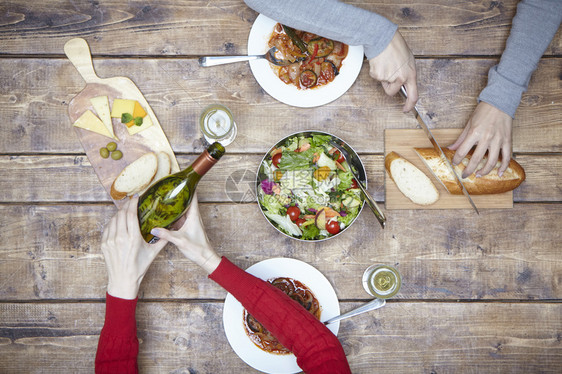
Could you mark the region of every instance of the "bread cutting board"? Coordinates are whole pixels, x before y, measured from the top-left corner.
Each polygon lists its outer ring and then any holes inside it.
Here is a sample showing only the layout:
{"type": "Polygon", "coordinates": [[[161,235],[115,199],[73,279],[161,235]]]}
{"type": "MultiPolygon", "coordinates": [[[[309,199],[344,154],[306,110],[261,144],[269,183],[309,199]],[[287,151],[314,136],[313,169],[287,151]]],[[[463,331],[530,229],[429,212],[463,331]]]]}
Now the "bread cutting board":
{"type": "MultiPolygon", "coordinates": [[[[172,173],[179,171],[179,166],[168,140],[150,106],[137,86],[127,77],[99,78],[94,70],[89,47],[86,41],[80,38],[76,38],[67,42],[64,47],[65,54],[86,82],[85,88],[73,98],[69,104],[68,113],[72,124],[88,109],[96,113],[90,101],[93,97],[105,95],[109,98],[110,109],[114,99],[129,99],[138,101],[152,121],[153,125],[134,135],[130,135],[125,124],[121,123],[119,118],[112,118],[114,131],[119,140],[118,142],[109,138],[81,128],[73,127],[99,180],[109,195],[111,186],[117,175],[129,164],[147,152],[166,152],[172,161],[172,173]],[[105,159],[101,157],[99,150],[113,140],[124,155],[120,160],[114,160],[110,157],[105,159]]],[[[112,200],[119,208],[126,200],[112,200]]]]}
{"type": "MultiPolygon", "coordinates": [[[[393,151],[397,153],[415,165],[429,177],[438,189],[440,196],[437,202],[428,206],[417,205],[403,195],[385,170],[385,209],[473,209],[464,195],[451,195],[434,176],[421,160],[415,151],[413,147],[433,147],[422,129],[386,129],[385,134],[385,155],[393,151]]],[[[513,190],[502,194],[484,195],[470,195],[478,209],[497,208],[513,208],[513,190]]],[[[432,129],[432,133],[439,144],[443,147],[450,145],[457,139],[463,129],[432,129]]]]}

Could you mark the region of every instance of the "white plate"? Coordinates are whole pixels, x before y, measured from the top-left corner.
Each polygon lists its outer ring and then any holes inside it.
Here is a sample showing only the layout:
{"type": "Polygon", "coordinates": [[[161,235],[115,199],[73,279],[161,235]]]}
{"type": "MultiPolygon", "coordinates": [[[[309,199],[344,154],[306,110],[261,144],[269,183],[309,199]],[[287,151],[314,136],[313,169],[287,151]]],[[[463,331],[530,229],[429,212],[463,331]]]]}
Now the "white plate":
{"type": "MultiPolygon", "coordinates": [[[[296,363],[296,358],[293,354],[285,355],[279,355],[265,352],[256,346],[246,334],[243,324],[243,306],[229,293],[226,297],[223,312],[223,324],[228,341],[235,352],[242,360],[255,369],[270,374],[290,374],[302,371],[296,363]]],[[[253,265],[245,271],[261,279],[266,280],[277,277],[288,277],[298,280],[309,288],[317,298],[321,307],[320,321],[325,321],[340,314],[338,298],[333,288],[325,276],[312,266],[299,260],[286,258],[272,258],[253,265]]],[[[336,335],[339,329],[339,322],[334,322],[327,327],[336,335]]]]}
{"type": "MultiPolygon", "coordinates": [[[[306,90],[297,89],[296,86],[283,83],[275,73],[267,60],[263,59],[249,61],[253,75],[260,85],[269,95],[286,104],[298,107],[313,107],[326,104],[338,98],[346,92],[355,81],[362,67],[364,56],[363,46],[349,46],[348,55],[344,60],[340,72],[333,81],[326,85],[317,88],[306,90]]],[[[263,54],[268,50],[268,42],[277,22],[261,14],[256,19],[251,29],[248,42],[248,55],[263,54]]]]}

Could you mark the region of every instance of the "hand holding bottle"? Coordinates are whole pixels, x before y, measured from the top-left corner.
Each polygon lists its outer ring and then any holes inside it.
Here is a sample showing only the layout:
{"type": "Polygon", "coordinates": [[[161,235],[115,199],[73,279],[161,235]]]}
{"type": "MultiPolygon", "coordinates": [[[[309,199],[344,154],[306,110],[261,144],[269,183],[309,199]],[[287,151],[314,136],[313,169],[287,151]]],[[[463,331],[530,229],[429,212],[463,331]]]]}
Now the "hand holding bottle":
{"type": "Polygon", "coordinates": [[[134,197],[127,202],[108,223],[104,230],[102,237],[101,249],[104,256],[108,273],[108,283],[107,292],[112,296],[124,299],[136,299],[142,280],[154,258],[167,243],[164,239],[154,244],[147,244],[141,234],[137,214],[138,198],[134,197]]]}
{"type": "Polygon", "coordinates": [[[168,242],[175,244],[182,253],[189,259],[204,269],[210,275],[218,266],[221,260],[220,256],[216,253],[210,244],[206,235],[201,217],[199,211],[196,195],[192,201],[189,210],[187,211],[185,223],[178,231],[173,231],[162,228],[156,228],[151,231],[152,235],[156,236],[168,242]]]}

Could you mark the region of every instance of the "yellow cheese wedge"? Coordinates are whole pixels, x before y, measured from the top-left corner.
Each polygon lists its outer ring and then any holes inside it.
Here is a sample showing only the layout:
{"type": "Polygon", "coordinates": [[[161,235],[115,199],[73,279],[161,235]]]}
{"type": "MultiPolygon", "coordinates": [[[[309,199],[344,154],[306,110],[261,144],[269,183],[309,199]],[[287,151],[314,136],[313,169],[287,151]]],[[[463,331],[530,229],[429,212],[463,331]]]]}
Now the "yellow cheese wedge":
{"type": "Polygon", "coordinates": [[[132,113],[133,120],[126,124],[128,128],[135,125],[134,120],[134,118],[140,117],[143,118],[143,122],[144,121],[144,117],[148,114],[146,112],[138,102],[139,101],[135,101],[134,105],[134,109],[132,113]]]}
{"type": "Polygon", "coordinates": [[[151,121],[150,115],[146,115],[143,119],[143,124],[140,126],[133,125],[133,126],[127,128],[130,135],[133,135],[142,131],[152,126],[153,124],[152,119],[151,121]]]}
{"type": "Polygon", "coordinates": [[[102,121],[90,110],[87,110],[75,121],[74,126],[88,130],[110,138],[114,139],[113,135],[109,131],[102,121]]]}
{"type": "Polygon", "coordinates": [[[108,130],[112,135],[115,140],[119,141],[113,130],[112,120],[110,114],[109,101],[107,96],[100,96],[89,99],[101,120],[108,130]]]}
{"type": "Polygon", "coordinates": [[[136,100],[120,99],[114,99],[111,113],[111,117],[120,119],[123,113],[127,113],[132,114],[134,111],[135,104],[136,100]]]}

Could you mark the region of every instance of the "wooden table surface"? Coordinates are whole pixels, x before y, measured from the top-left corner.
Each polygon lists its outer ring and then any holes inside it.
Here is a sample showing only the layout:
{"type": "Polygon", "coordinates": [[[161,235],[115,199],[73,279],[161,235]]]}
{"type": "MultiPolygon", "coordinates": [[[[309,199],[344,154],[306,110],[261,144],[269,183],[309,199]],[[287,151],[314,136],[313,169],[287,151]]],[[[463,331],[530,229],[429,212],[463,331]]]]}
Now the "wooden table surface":
{"type": "MultiPolygon", "coordinates": [[[[327,105],[310,109],[292,108],[272,98],[257,84],[246,62],[205,69],[198,67],[198,56],[246,54],[248,33],[257,15],[240,0],[100,1],[79,2],[10,0],[0,3],[0,265],[0,373],[93,373],[96,347],[104,319],[107,276],[99,244],[103,227],[116,211],[90,165],[68,119],[67,104],[85,85],[63,52],[64,43],[76,36],[88,40],[99,77],[129,76],[141,89],[161,124],[183,168],[204,149],[197,123],[201,110],[210,103],[222,103],[230,107],[238,125],[238,136],[225,156],[202,181],[198,190],[203,218],[210,240],[219,252],[243,268],[272,257],[293,257],[315,266],[331,281],[344,312],[370,300],[361,285],[361,273],[374,262],[395,265],[403,275],[403,288],[384,308],[343,321],[338,334],[354,373],[390,372],[439,373],[561,373],[562,367],[562,36],[560,30],[545,53],[516,114],[513,131],[513,155],[526,170],[527,180],[515,191],[513,209],[482,209],[479,217],[470,210],[387,210],[387,228],[383,230],[369,211],[364,209],[355,225],[337,238],[317,244],[294,241],[279,234],[264,220],[255,202],[232,202],[232,189],[248,190],[248,183],[228,184],[256,171],[260,158],[279,138],[303,129],[318,129],[338,135],[354,146],[366,164],[370,191],[384,209],[384,129],[416,128],[414,117],[401,112],[402,99],[385,95],[380,85],[370,78],[366,61],[356,82],[344,96],[327,105]]],[[[394,20],[416,56],[421,108],[430,114],[433,128],[463,128],[475,105],[477,95],[487,82],[487,70],[498,61],[508,35],[517,1],[424,0],[401,3],[392,0],[348,1],[394,20]]],[[[228,344],[223,328],[222,309],[226,292],[170,245],[155,259],[142,284],[137,312],[140,345],[139,366],[142,373],[256,373],[239,358],[228,344]]]]}

